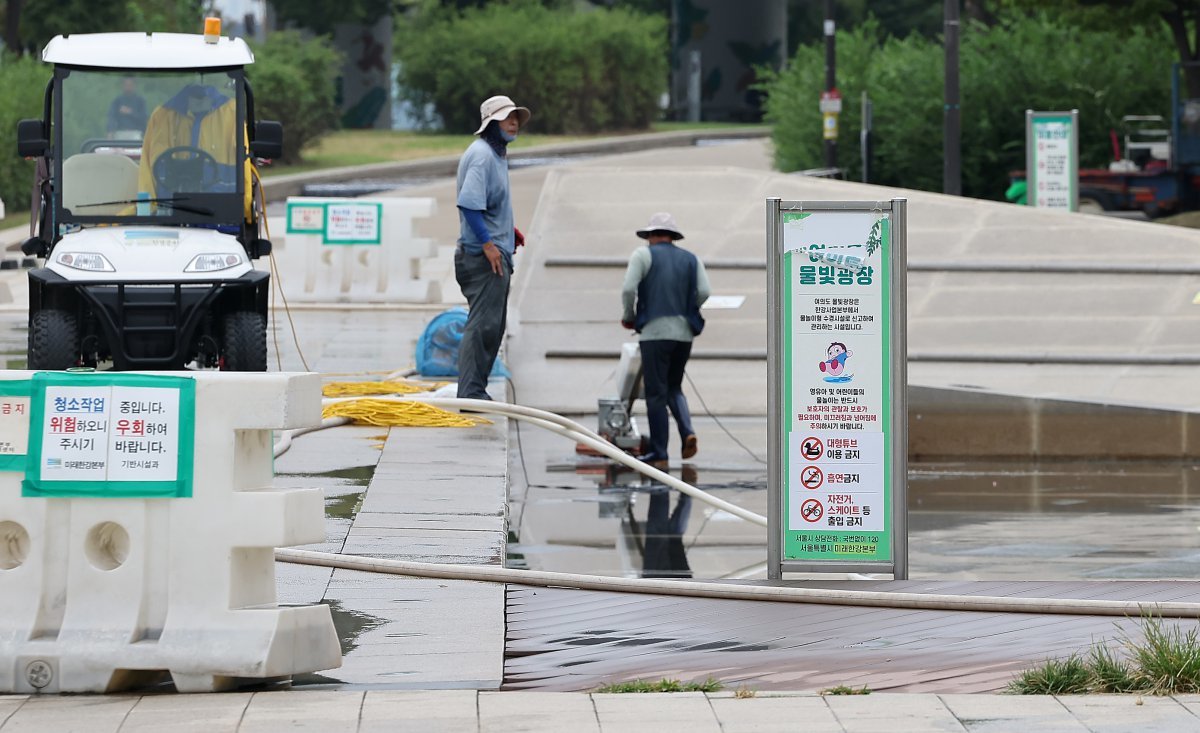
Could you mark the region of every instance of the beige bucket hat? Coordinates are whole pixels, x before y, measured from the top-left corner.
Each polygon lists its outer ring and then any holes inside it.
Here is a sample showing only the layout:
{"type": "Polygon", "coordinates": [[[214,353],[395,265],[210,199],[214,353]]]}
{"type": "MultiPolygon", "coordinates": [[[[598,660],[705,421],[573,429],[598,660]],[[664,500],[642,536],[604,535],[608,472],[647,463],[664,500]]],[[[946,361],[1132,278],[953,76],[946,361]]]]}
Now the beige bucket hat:
{"type": "Polygon", "coordinates": [[[519,124],[523,128],[532,115],[528,108],[517,106],[508,96],[498,95],[487,99],[480,105],[481,124],[474,134],[478,135],[482,133],[490,121],[506,119],[514,110],[518,113],[519,124]]]}
{"type": "Polygon", "coordinates": [[[670,235],[673,240],[681,240],[685,236],[680,232],[673,216],[667,212],[657,212],[651,216],[648,224],[644,227],[637,230],[636,235],[646,240],[653,232],[664,232],[670,235]]]}

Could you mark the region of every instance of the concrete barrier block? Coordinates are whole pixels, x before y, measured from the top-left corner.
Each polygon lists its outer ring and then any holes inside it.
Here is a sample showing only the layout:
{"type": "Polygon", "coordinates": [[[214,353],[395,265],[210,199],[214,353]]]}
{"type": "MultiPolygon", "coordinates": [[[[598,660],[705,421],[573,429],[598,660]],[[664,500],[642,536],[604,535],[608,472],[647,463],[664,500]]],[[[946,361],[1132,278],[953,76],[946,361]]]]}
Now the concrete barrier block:
{"type": "Polygon", "coordinates": [[[422,274],[421,261],[438,256],[436,241],[415,236],[415,220],[436,215],[436,200],[431,198],[382,197],[377,199],[293,197],[288,199],[289,212],[306,211],[289,215],[285,249],[288,254],[277,259],[288,262],[288,271],[280,278],[288,298],[303,302],[430,302],[429,298],[441,292],[432,287],[435,283],[422,274]]]}
{"type": "MultiPolygon", "coordinates": [[[[320,421],[320,379],[310,374],[199,373],[157,375],[176,378],[170,384],[195,386],[191,495],[142,497],[95,480],[78,490],[87,494],[23,494],[21,481],[38,470],[39,455],[0,471],[0,692],[109,692],[170,676],[180,691],[211,691],[233,686],[240,678],[267,679],[340,666],[340,650],[328,606],[279,607],[276,601],[274,547],[316,542],[324,539],[323,502],[320,490],[272,488],[271,430],[308,426],[320,421]]],[[[58,376],[89,389],[123,377],[98,375],[58,376]]],[[[0,373],[0,382],[30,378],[32,373],[0,373]]],[[[0,421],[0,428],[12,432],[13,423],[0,421]]]]}

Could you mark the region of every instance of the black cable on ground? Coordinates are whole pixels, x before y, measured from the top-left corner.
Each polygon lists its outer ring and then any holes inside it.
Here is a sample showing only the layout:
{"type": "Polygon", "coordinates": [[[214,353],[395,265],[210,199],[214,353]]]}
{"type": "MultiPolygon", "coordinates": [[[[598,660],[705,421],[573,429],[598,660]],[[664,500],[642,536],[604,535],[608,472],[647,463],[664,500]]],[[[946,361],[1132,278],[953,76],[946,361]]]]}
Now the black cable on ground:
{"type": "Polygon", "coordinates": [[[689,374],[685,370],[685,376],[689,384],[692,388],[704,409],[706,415],[712,419],[725,433],[728,437],[732,440],[757,462],[763,464],[767,464],[766,460],[759,457],[743,443],[732,434],[708,407],[700,392],[691,378],[689,374]]]}

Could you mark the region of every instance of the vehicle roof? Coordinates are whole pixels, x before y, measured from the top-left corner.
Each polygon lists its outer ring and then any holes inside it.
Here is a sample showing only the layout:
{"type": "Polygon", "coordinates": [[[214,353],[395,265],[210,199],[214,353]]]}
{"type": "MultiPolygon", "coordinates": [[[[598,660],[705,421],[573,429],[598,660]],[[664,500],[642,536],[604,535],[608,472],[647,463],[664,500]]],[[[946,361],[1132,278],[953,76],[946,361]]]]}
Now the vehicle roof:
{"type": "Polygon", "coordinates": [[[165,69],[231,67],[254,63],[253,53],[242,38],[220,37],[215,44],[205,43],[203,34],[118,32],[62,35],[54,37],[43,50],[42,57],[44,62],[71,66],[126,69],[165,69]]]}

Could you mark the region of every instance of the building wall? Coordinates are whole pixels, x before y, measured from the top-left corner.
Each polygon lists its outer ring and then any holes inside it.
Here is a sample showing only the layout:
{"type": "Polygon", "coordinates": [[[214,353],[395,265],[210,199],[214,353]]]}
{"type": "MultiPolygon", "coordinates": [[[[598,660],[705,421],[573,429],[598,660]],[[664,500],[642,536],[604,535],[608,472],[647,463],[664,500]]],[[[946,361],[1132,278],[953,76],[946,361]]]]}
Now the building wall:
{"type": "Polygon", "coordinates": [[[686,119],[688,107],[688,61],[690,53],[697,50],[701,52],[701,118],[705,120],[734,121],[757,121],[761,115],[759,107],[760,95],[751,88],[756,80],[754,68],[759,65],[780,69],[786,56],[787,42],[786,30],[787,10],[785,0],[673,0],[671,23],[671,109],[675,119],[686,119]]]}

